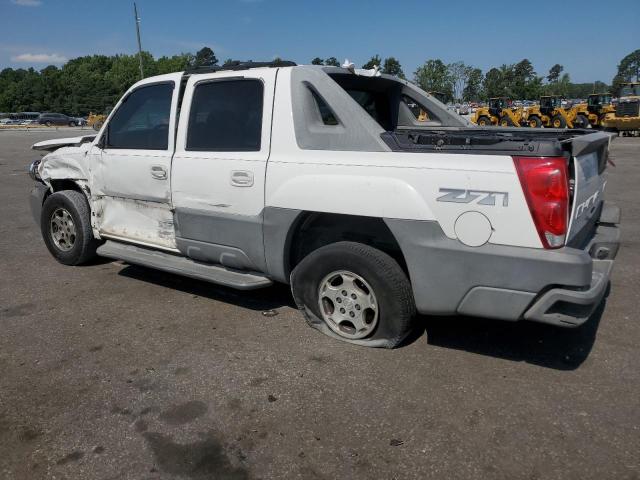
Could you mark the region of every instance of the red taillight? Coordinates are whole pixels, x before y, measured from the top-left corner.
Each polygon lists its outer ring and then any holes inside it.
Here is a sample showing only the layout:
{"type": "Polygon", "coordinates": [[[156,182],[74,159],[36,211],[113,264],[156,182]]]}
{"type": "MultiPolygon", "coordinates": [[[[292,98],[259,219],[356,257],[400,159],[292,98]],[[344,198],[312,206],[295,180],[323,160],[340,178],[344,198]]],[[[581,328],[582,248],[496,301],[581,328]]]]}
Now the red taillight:
{"type": "Polygon", "coordinates": [[[564,157],[513,157],[516,169],[531,213],[542,243],[545,248],[557,248],[564,245],[568,225],[569,189],[567,162],[564,157]]]}

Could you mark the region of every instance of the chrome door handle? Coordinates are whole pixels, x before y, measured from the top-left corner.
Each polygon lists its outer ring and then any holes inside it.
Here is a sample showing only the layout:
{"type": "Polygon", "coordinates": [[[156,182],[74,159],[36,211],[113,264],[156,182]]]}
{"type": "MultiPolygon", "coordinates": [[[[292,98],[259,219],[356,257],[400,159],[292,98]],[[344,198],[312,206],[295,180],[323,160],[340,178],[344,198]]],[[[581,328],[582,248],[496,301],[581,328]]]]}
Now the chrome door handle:
{"type": "Polygon", "coordinates": [[[231,185],[241,187],[251,187],[254,183],[254,177],[252,172],[248,171],[231,171],[231,185]]]}
{"type": "Polygon", "coordinates": [[[151,176],[156,179],[162,180],[167,179],[167,171],[164,166],[158,165],[154,165],[152,166],[151,167],[151,176]]]}

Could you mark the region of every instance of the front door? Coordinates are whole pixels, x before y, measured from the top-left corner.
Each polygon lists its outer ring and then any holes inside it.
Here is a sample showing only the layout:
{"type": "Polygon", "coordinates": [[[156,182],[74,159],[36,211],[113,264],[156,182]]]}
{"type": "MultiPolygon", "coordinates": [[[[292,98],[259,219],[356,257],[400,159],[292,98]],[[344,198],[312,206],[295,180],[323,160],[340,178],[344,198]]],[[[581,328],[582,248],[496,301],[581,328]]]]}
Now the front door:
{"type": "Polygon", "coordinates": [[[269,155],[273,98],[277,68],[223,73],[194,75],[188,81],[183,99],[175,154],[172,166],[172,196],[175,213],[177,247],[184,254],[201,261],[217,263],[236,269],[265,271],[262,225],[264,202],[264,187],[266,167],[269,155]]]}
{"type": "Polygon", "coordinates": [[[181,74],[171,74],[136,86],[125,95],[111,116],[102,132],[103,137],[99,142],[102,146],[97,162],[95,176],[97,183],[97,224],[100,236],[152,246],[175,250],[175,238],[171,208],[171,163],[174,147],[175,113],[181,74]]]}

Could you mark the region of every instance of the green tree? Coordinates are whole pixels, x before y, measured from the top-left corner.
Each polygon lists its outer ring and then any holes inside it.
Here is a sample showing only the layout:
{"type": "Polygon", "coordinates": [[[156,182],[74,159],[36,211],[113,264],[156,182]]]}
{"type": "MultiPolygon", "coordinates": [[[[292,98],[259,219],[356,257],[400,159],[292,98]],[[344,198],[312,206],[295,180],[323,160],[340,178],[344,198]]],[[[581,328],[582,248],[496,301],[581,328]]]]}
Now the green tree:
{"type": "Polygon", "coordinates": [[[483,82],[483,87],[485,98],[499,97],[505,95],[505,88],[504,70],[499,69],[494,67],[489,70],[485,75],[483,82]]]}
{"type": "Polygon", "coordinates": [[[311,61],[312,66],[313,65],[324,65],[324,61],[322,58],[316,57],[311,61]]]}
{"type": "Polygon", "coordinates": [[[482,72],[479,68],[475,68],[471,67],[467,77],[467,82],[463,92],[462,96],[465,101],[474,101],[479,100],[482,96],[482,81],[483,79],[482,72]]]}
{"type": "Polygon", "coordinates": [[[384,60],[382,71],[383,73],[397,76],[404,79],[405,76],[400,63],[395,57],[389,57],[384,60]]]}
{"type": "Polygon", "coordinates": [[[560,75],[564,68],[561,64],[556,64],[551,67],[547,76],[547,81],[551,83],[557,82],[560,76],[560,75]]]}
{"type": "Polygon", "coordinates": [[[618,95],[622,83],[633,81],[640,81],[640,49],[639,49],[632,52],[623,58],[618,65],[617,73],[612,82],[612,89],[614,94],[618,95]]]}
{"type": "Polygon", "coordinates": [[[432,59],[427,61],[414,72],[414,82],[427,92],[441,92],[447,97],[451,98],[453,94],[453,83],[447,67],[440,59],[432,59]]]}
{"type": "Polygon", "coordinates": [[[205,46],[196,53],[195,58],[192,65],[194,68],[203,67],[213,66],[217,64],[218,60],[215,55],[212,49],[205,46]]]}
{"type": "Polygon", "coordinates": [[[376,54],[375,56],[371,57],[372,58],[361,67],[363,69],[371,69],[375,67],[373,66],[378,66],[379,68],[382,64],[382,61],[379,55],[376,54]]]}
{"type": "Polygon", "coordinates": [[[340,62],[338,61],[336,57],[330,57],[324,61],[325,65],[330,66],[340,67],[340,62]]]}

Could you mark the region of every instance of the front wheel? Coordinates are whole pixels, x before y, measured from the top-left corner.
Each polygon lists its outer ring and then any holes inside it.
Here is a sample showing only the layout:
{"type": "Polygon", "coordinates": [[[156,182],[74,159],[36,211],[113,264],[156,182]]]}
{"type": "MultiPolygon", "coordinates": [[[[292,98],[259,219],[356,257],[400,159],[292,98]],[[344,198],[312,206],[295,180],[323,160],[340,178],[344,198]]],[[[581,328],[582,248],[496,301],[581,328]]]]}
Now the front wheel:
{"type": "Polygon", "coordinates": [[[97,247],[99,243],[93,236],[91,222],[90,208],[85,195],[80,192],[71,190],[65,190],[51,195],[45,200],[41,215],[41,230],[44,241],[51,254],[61,263],[67,265],[78,265],[86,262],[95,257],[97,247]]]}
{"type": "Polygon", "coordinates": [[[492,123],[489,117],[483,116],[481,116],[478,120],[477,124],[479,125],[477,126],[485,127],[492,126],[492,123]]]}
{"type": "Polygon", "coordinates": [[[527,121],[528,126],[532,128],[539,128],[542,126],[542,122],[540,118],[536,116],[531,116],[527,121]]]}
{"type": "Polygon", "coordinates": [[[294,300],[310,325],[327,335],[346,342],[363,346],[393,348],[399,345],[411,331],[415,308],[410,282],[399,264],[388,254],[366,245],[353,242],[338,242],[317,249],[305,257],[292,272],[291,281],[294,300]]]}
{"type": "Polygon", "coordinates": [[[566,128],[567,124],[565,118],[559,115],[557,115],[552,118],[551,123],[552,127],[555,128],[566,128]]]}
{"type": "Polygon", "coordinates": [[[499,122],[500,126],[505,127],[514,126],[514,124],[511,119],[507,116],[506,115],[502,117],[501,118],[499,122]]]}

